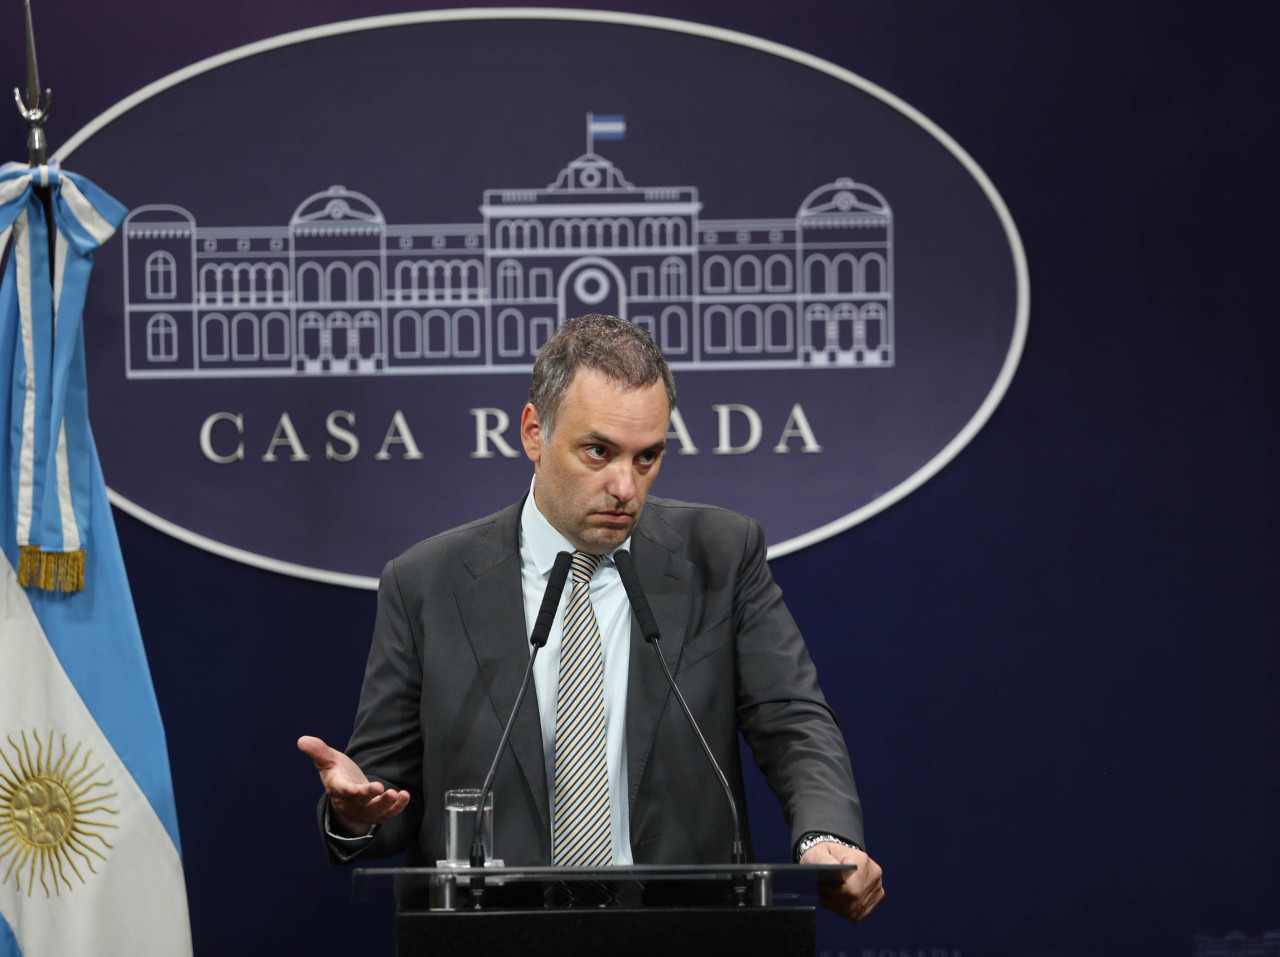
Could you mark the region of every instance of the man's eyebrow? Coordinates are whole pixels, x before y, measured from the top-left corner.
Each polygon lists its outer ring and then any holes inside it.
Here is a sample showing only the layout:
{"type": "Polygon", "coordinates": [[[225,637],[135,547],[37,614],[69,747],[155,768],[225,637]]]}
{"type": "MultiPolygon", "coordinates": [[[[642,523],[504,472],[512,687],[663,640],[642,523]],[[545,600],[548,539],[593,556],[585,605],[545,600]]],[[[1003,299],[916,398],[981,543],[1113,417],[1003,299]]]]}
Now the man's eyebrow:
{"type": "MultiPolygon", "coordinates": [[[[589,432],[583,436],[582,441],[586,444],[598,444],[608,446],[611,448],[616,449],[620,447],[616,441],[609,437],[597,432],[589,432]]],[[[646,452],[661,452],[665,450],[666,438],[642,450],[646,452]]]]}

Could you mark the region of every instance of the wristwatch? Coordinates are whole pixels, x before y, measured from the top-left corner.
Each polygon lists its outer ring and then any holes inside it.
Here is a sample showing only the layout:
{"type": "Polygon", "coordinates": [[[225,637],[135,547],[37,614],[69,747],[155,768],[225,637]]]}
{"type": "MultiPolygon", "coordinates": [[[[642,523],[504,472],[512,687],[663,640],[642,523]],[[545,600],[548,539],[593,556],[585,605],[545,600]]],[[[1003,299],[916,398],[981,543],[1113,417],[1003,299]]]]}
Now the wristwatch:
{"type": "Polygon", "coordinates": [[[811,832],[804,835],[797,844],[794,856],[794,860],[797,864],[808,850],[820,843],[830,842],[861,850],[857,845],[831,834],[811,832]]]}

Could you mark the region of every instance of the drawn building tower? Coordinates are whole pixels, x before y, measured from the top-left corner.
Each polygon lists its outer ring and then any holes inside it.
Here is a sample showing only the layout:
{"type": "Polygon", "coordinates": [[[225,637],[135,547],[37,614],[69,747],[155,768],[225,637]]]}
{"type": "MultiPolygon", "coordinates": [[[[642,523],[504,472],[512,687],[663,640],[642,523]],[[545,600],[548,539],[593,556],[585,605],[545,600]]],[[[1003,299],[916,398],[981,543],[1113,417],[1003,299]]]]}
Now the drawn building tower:
{"type": "Polygon", "coordinates": [[[124,258],[126,371],[143,371],[157,375],[188,373],[197,369],[195,291],[195,221],[187,211],[175,206],[158,204],[142,206],[130,213],[124,224],[124,258]]]}
{"type": "Polygon", "coordinates": [[[292,216],[289,226],[290,271],[295,291],[292,312],[296,346],[295,369],[305,372],[346,373],[378,372],[386,366],[386,305],[383,298],[382,279],[386,274],[386,221],[379,207],[365,195],[336,185],[303,201],[292,216]]]}
{"type": "Polygon", "coordinates": [[[885,198],[873,188],[843,177],[812,192],[801,205],[796,218],[797,235],[796,264],[801,284],[799,302],[802,318],[802,357],[811,365],[892,366],[894,355],[892,308],[892,213],[885,198]]]}

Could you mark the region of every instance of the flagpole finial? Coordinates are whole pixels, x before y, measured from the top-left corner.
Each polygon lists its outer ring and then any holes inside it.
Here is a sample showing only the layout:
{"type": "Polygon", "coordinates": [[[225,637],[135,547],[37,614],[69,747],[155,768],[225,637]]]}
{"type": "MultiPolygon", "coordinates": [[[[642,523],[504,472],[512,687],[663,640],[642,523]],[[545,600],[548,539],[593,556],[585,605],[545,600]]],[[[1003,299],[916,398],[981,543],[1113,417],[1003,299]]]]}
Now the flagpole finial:
{"type": "Polygon", "coordinates": [[[44,89],[42,98],[38,72],[30,0],[24,0],[26,41],[27,75],[27,96],[25,102],[19,88],[15,87],[14,96],[19,111],[29,128],[28,141],[28,164],[33,167],[42,165],[47,161],[48,145],[44,129],[44,124],[51,107],[51,89],[44,89]]]}

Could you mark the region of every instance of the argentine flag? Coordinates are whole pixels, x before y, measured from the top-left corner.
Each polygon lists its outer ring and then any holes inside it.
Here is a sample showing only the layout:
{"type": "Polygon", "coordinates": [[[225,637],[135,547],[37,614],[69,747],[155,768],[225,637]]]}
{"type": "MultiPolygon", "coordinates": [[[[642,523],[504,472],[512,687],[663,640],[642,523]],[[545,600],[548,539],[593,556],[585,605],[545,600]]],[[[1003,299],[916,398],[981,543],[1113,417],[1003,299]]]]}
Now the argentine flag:
{"type": "Polygon", "coordinates": [[[165,740],[88,418],[81,318],[94,250],[112,235],[127,211],[84,178],[45,165],[35,169],[11,164],[0,169],[0,467],[0,695],[0,956],[114,955],[180,957],[191,954],[190,926],[165,740]],[[55,226],[51,247],[43,192],[55,226]]]}
{"type": "Polygon", "coordinates": [[[591,142],[602,140],[624,140],[626,131],[625,115],[617,114],[602,114],[588,113],[588,137],[591,142]]]}

